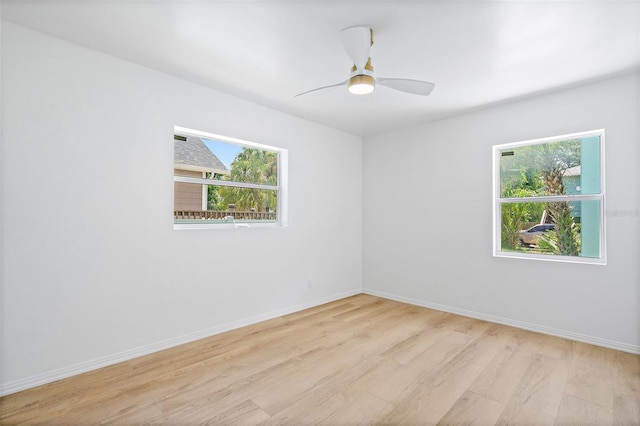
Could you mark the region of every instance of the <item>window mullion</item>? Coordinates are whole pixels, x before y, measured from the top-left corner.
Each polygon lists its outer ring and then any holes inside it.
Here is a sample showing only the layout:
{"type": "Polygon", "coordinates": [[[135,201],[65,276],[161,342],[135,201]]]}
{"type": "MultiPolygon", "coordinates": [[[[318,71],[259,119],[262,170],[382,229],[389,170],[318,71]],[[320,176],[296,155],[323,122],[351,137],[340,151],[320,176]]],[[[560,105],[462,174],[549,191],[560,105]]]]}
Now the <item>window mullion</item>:
{"type": "Polygon", "coordinates": [[[525,197],[507,198],[499,198],[499,203],[502,204],[510,203],[527,202],[553,202],[570,201],[593,200],[599,200],[603,199],[602,194],[568,194],[566,195],[540,196],[525,197]]]}
{"type": "Polygon", "coordinates": [[[256,189],[279,190],[279,186],[273,185],[269,185],[259,184],[240,182],[228,181],[216,180],[201,178],[178,176],[174,176],[174,182],[180,182],[207,185],[222,186],[243,188],[256,189]]]}

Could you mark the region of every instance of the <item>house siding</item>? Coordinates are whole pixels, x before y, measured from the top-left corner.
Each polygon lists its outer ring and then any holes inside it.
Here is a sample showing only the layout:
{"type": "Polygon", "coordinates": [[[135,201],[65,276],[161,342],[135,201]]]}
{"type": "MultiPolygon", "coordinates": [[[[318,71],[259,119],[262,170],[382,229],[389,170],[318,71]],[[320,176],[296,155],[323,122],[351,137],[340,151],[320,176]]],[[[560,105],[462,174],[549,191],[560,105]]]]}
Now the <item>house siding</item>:
{"type": "MultiPolygon", "coordinates": [[[[182,210],[198,211],[203,210],[203,191],[201,185],[181,182],[174,182],[174,210],[182,210]]],[[[174,176],[196,177],[198,178],[202,177],[202,173],[200,172],[182,170],[178,169],[174,169],[174,176]]]]}

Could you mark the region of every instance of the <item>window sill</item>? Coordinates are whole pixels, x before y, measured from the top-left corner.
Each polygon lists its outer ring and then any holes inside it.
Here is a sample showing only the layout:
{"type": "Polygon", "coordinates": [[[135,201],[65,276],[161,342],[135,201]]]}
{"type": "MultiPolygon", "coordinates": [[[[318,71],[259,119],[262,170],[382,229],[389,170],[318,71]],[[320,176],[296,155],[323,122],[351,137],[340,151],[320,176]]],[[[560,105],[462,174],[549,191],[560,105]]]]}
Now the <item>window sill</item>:
{"type": "Polygon", "coordinates": [[[287,226],[279,223],[218,223],[214,224],[206,223],[174,223],[173,228],[175,230],[200,230],[223,229],[239,229],[262,228],[283,228],[287,226]]]}
{"type": "Polygon", "coordinates": [[[570,256],[537,254],[499,251],[501,252],[494,253],[494,257],[507,258],[527,259],[529,260],[546,261],[570,263],[592,264],[601,265],[606,265],[606,259],[604,258],[584,257],[570,256]]]}

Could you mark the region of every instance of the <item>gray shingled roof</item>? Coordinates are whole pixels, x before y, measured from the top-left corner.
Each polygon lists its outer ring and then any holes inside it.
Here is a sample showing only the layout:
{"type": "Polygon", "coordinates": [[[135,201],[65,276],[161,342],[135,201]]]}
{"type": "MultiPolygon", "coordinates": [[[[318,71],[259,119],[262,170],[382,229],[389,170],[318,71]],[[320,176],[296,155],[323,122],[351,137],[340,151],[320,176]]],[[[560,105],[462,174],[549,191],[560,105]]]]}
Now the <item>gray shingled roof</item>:
{"type": "Polygon", "coordinates": [[[214,171],[219,173],[225,171],[229,172],[227,168],[219,159],[204,143],[200,138],[188,136],[186,141],[178,140],[174,140],[174,163],[177,169],[180,165],[191,166],[190,168],[196,168],[203,171],[214,171]]]}

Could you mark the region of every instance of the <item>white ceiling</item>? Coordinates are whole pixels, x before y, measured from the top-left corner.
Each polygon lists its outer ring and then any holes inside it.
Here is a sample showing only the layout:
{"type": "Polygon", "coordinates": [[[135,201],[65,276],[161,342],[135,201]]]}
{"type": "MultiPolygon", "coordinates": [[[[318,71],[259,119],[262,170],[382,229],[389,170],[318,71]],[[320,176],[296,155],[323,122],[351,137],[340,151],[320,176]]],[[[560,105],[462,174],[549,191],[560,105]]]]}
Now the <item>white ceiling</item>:
{"type": "Polygon", "coordinates": [[[555,89],[640,68],[640,1],[347,1],[171,1],[111,0],[91,1],[22,0],[1,2],[3,19],[189,80],[304,118],[358,135],[364,135],[457,114],[491,104],[555,89]],[[357,24],[371,25],[375,34],[371,55],[376,74],[381,77],[398,77],[432,81],[436,86],[431,96],[421,97],[378,87],[373,94],[365,96],[350,95],[343,86],[295,98],[295,94],[317,87],[341,82],[347,78],[351,65],[340,42],[340,29],[357,24]]]}

